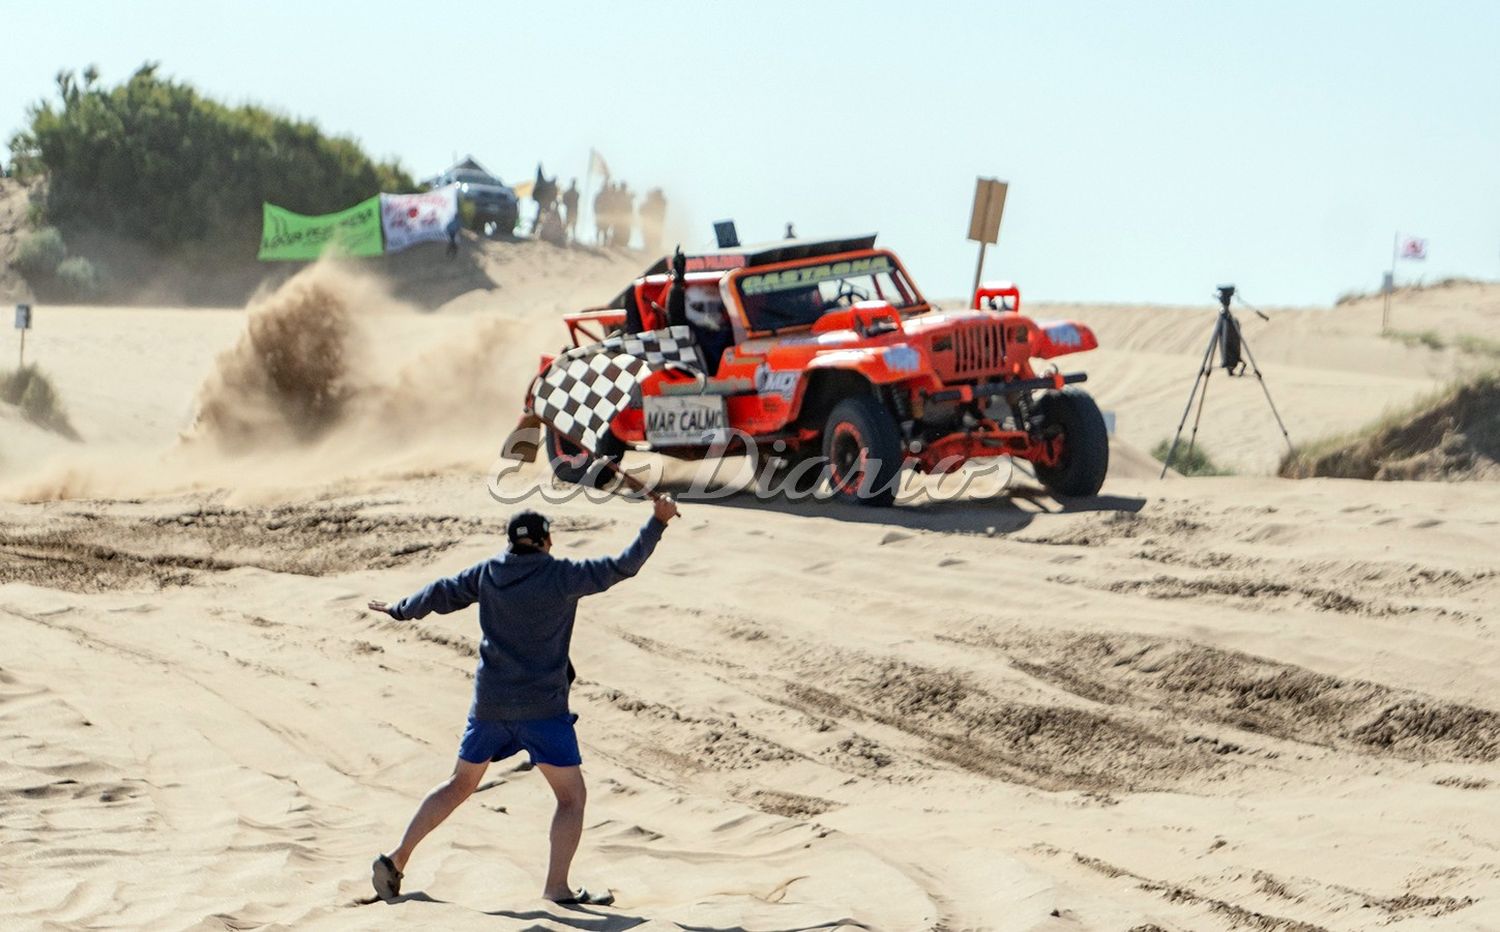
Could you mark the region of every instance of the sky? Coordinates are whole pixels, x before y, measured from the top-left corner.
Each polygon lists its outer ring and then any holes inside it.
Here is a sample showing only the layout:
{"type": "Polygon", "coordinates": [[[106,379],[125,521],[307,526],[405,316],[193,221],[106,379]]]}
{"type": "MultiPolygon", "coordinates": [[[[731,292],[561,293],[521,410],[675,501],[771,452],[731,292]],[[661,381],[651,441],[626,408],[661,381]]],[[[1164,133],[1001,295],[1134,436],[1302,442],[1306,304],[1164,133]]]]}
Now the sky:
{"type": "Polygon", "coordinates": [[[549,2],[283,2],[0,0],[0,129],[7,138],[24,124],[28,105],[52,95],[57,70],[97,64],[106,84],[123,80],[144,60],[222,100],[262,104],[357,139],[374,155],[397,158],[418,178],[436,173],[470,152],[508,182],[531,179],[538,161],[563,180],[584,175],[591,146],[635,189],[665,188],[671,225],[688,248],[712,242],[712,221],[733,218],[745,242],[778,238],[789,220],[803,236],[880,232],[929,296],[963,296],[972,285],[978,246],[965,238],[976,176],[1010,182],[999,244],[990,248],[984,277],[1017,281],[1027,299],[1207,304],[1216,285],[1233,281],[1254,305],[1329,304],[1345,291],[1377,289],[1397,233],[1428,238],[1428,261],[1398,263],[1397,281],[1462,276],[1500,279],[1500,69],[1494,63],[1500,4],[1353,0],[1091,3],[927,2],[549,2]]]}

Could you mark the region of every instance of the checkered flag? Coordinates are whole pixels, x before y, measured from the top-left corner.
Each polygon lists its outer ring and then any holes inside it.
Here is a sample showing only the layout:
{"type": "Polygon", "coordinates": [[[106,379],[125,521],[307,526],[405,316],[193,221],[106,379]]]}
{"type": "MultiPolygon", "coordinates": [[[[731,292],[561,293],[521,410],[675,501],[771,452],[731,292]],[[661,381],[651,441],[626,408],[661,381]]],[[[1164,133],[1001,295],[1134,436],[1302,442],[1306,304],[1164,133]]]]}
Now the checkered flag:
{"type": "Polygon", "coordinates": [[[649,374],[667,368],[686,368],[700,375],[704,369],[703,358],[688,326],[675,326],[661,330],[617,336],[598,343],[572,349],[560,355],[539,377],[533,393],[533,413],[590,454],[598,455],[600,439],[608,433],[610,423],[620,411],[640,401],[640,384],[649,374]]]}

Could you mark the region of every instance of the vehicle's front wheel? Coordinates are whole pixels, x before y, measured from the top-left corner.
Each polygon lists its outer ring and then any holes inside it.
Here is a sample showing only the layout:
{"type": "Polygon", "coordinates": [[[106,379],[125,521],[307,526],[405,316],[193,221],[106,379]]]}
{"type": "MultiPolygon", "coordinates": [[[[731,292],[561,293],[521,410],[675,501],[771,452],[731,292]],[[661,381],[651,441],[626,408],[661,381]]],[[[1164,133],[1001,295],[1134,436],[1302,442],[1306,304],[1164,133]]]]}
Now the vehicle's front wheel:
{"type": "Polygon", "coordinates": [[[832,500],[879,506],[890,506],[894,501],[904,457],[897,425],[885,407],[872,395],[858,395],[841,400],[828,415],[823,434],[823,452],[832,500]]]}
{"type": "MultiPolygon", "coordinates": [[[[563,482],[571,484],[586,485],[597,489],[605,487],[613,476],[613,471],[598,464],[597,460],[578,445],[548,425],[545,432],[545,449],[554,477],[563,482]]],[[[611,435],[603,439],[604,451],[618,464],[624,446],[611,435]]]]}
{"type": "Polygon", "coordinates": [[[1053,465],[1035,464],[1036,477],[1054,494],[1073,497],[1085,497],[1097,494],[1107,475],[1109,459],[1109,444],[1106,426],[1098,406],[1088,394],[1076,388],[1069,387],[1058,391],[1049,391],[1040,398],[1037,408],[1043,417],[1043,433],[1052,437],[1059,446],[1058,458],[1053,465]]]}

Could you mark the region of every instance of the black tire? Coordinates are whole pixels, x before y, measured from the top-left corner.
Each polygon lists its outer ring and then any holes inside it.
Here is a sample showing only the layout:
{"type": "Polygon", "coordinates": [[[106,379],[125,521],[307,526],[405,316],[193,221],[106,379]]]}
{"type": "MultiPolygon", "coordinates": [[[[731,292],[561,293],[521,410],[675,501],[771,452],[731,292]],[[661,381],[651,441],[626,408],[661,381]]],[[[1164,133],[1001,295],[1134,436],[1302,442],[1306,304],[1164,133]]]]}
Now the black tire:
{"type": "Polygon", "coordinates": [[[822,447],[831,500],[883,507],[891,505],[894,501],[904,457],[898,427],[887,409],[872,395],[856,395],[842,400],[835,405],[824,424],[822,447]]]}
{"type": "Polygon", "coordinates": [[[510,240],[515,239],[515,228],[519,218],[519,212],[517,208],[513,208],[502,212],[496,220],[495,238],[510,240]]]}
{"type": "MultiPolygon", "coordinates": [[[[561,482],[580,485],[586,484],[597,489],[603,489],[613,476],[612,471],[604,468],[593,469],[596,460],[580,447],[548,425],[545,430],[545,450],[553,475],[561,482]]],[[[603,452],[618,462],[623,451],[623,445],[611,435],[602,440],[603,452]]]]}
{"type": "Polygon", "coordinates": [[[1035,463],[1036,477],[1054,494],[1071,497],[1086,497],[1096,495],[1105,481],[1109,462],[1109,444],[1105,422],[1097,405],[1088,393],[1069,386],[1059,391],[1049,391],[1041,397],[1037,407],[1043,418],[1043,433],[1050,436],[1054,430],[1062,435],[1062,449],[1057,464],[1052,466],[1035,463]]]}

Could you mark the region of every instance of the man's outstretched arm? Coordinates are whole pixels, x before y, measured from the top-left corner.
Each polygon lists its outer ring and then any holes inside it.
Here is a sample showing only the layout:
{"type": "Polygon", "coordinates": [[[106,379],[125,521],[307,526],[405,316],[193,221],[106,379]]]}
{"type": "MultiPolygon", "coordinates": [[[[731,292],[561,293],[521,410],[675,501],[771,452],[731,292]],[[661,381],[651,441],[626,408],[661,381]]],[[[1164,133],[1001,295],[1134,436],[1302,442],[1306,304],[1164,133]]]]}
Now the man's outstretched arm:
{"type": "Polygon", "coordinates": [[[385,613],[397,620],[408,620],[419,619],[432,612],[443,614],[454,612],[473,604],[479,597],[479,583],[484,562],[470,567],[453,576],[437,580],[415,593],[393,604],[380,600],[372,600],[368,606],[371,610],[385,613]]]}
{"type": "Polygon", "coordinates": [[[675,503],[669,498],[662,496],[654,499],[652,516],[641,529],[633,543],[620,556],[577,561],[561,561],[564,568],[563,579],[566,593],[575,598],[599,593],[626,579],[633,577],[641,568],[654,550],[668,522],[678,514],[675,503]]]}

